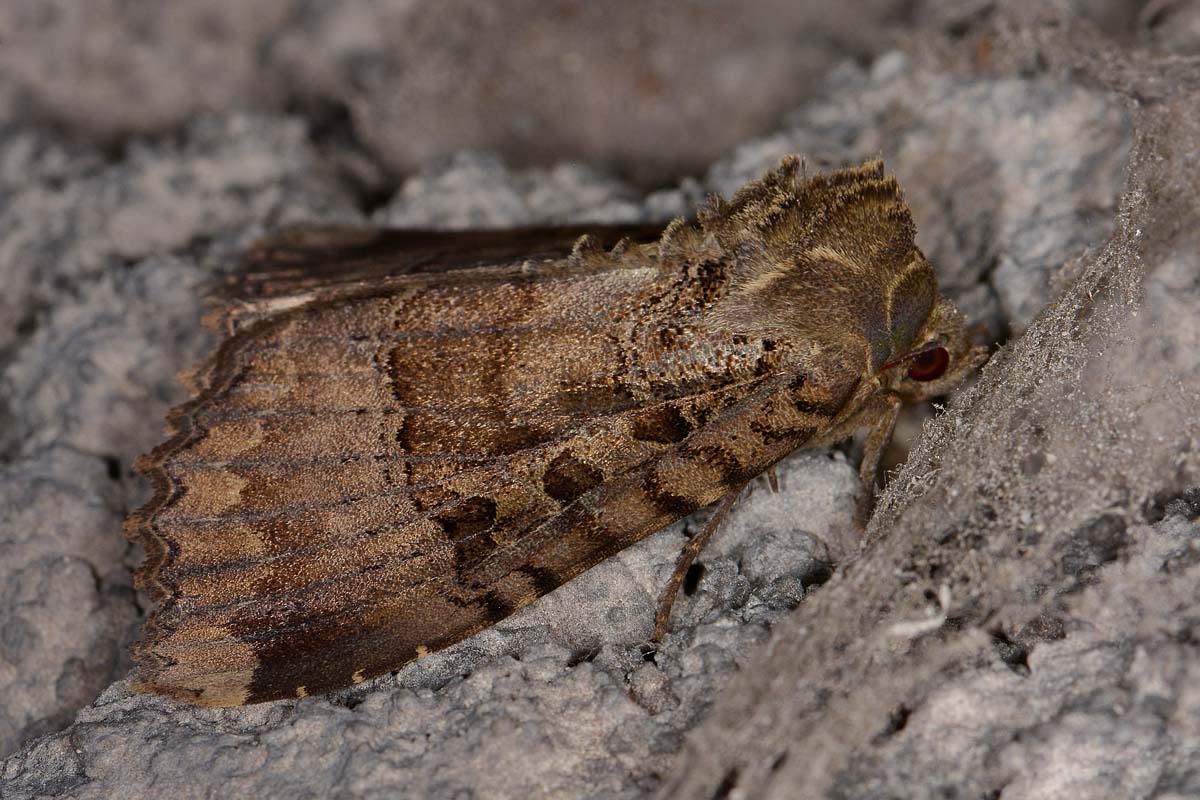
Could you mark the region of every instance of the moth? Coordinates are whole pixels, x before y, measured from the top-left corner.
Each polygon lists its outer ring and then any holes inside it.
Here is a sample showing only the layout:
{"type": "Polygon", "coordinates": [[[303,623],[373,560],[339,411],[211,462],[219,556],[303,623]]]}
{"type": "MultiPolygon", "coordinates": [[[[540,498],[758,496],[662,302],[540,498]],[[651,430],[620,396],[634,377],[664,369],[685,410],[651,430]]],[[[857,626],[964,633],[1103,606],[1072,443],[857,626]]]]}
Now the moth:
{"type": "MultiPolygon", "coordinates": [[[[746,483],[798,448],[830,444],[868,429],[861,469],[867,496],[902,403],[944,394],[982,360],[955,308],[939,295],[933,268],[915,244],[911,212],[880,161],[808,178],[792,157],[727,200],[714,197],[692,222],[680,218],[665,226],[440,233],[321,226],[286,230],[252,247],[213,321],[228,336],[191,377],[194,398],[169,414],[172,437],[138,462],[156,491],[126,527],[147,553],[136,579],[157,603],[134,650],[136,687],[200,705],[228,706],[329,692],[392,670],[485,628],[671,522],[720,500],[724,511],[746,483]]],[[[691,541],[664,596],[664,608],[702,540],[691,541]]]]}

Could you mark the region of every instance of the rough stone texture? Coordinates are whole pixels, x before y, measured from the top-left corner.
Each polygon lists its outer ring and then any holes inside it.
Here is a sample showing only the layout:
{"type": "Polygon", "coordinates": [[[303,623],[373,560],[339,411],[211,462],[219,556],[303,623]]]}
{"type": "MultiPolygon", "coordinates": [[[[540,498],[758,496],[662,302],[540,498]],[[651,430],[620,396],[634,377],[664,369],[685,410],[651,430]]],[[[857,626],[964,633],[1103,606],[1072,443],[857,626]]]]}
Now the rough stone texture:
{"type": "Polygon", "coordinates": [[[1131,545],[1118,560],[1092,565],[1094,582],[1071,601],[1070,618],[1055,636],[1028,651],[1017,647],[977,659],[975,663],[930,683],[898,709],[885,709],[875,746],[839,775],[834,797],[889,797],[982,796],[999,789],[1005,798],[1193,797],[1200,793],[1200,696],[1200,662],[1195,658],[1196,601],[1200,594],[1200,525],[1175,514],[1154,526],[1136,526],[1127,531],[1131,545]]]}
{"type": "MultiPolygon", "coordinates": [[[[996,4],[977,0],[844,0],[834,15],[824,5],[781,0],[633,0],[600,4],[577,0],[520,0],[497,4],[457,0],[363,0],[325,4],[306,0],[191,0],[175,3],[53,0],[7,0],[0,11],[0,99],[7,98],[0,120],[36,117],[110,139],[174,130],[200,112],[230,109],[253,111],[304,108],[332,141],[352,132],[390,170],[406,173],[465,148],[488,148],[519,164],[548,163],[564,157],[617,168],[641,183],[660,183],[702,168],[736,143],[775,127],[781,114],[817,90],[828,66],[849,57],[867,60],[905,33],[922,26],[961,33],[996,4]]],[[[1071,0],[1069,12],[1127,32],[1141,3],[1130,0],[1071,0]]],[[[342,165],[367,187],[380,188],[380,166],[354,158],[342,165]]],[[[1164,12],[1148,16],[1153,35],[1180,38],[1164,12]]]]}
{"type": "MultiPolygon", "coordinates": [[[[215,796],[632,797],[660,791],[682,797],[1190,797],[1200,792],[1198,563],[1200,328],[1197,66],[1188,59],[1187,10],[1180,4],[1085,4],[1113,40],[1064,15],[1053,27],[968,1],[919,12],[933,32],[864,66],[846,61],[822,77],[822,91],[773,134],[743,143],[696,178],[645,197],[600,169],[569,164],[517,171],[492,154],[464,154],[422,168],[393,192],[370,134],[364,147],[321,117],[224,113],[173,128],[203,106],[243,106],[264,78],[237,53],[289,39],[309,43],[315,65],[329,52],[350,53],[369,12],[265,4],[227,29],[241,43],[175,54],[204,4],[138,10],[175,33],[156,37],[81,6],[23,5],[21,26],[100,41],[93,56],[139,35],[147,50],[81,82],[77,63],[48,78],[43,53],[5,46],[0,104],[19,94],[77,134],[84,117],[129,130],[174,131],[115,149],[22,120],[0,131],[0,534],[0,749],[13,752],[0,773],[0,797],[215,796]],[[628,550],[499,626],[399,673],[334,696],[234,710],[197,710],[130,693],[121,678],[140,609],[127,573],[138,557],[118,535],[122,513],[146,495],[128,465],[160,437],[162,412],[182,395],[171,377],[211,345],[198,323],[205,289],[252,237],[283,222],[306,218],[454,227],[560,221],[662,219],[688,210],[708,190],[728,190],[795,150],[817,169],[882,153],[905,187],[918,218],[919,240],[953,294],[995,341],[1013,337],[975,386],[932,425],[885,497],[862,554],[848,523],[857,481],[841,454],[801,454],[780,471],[780,495],[758,485],[705,554],[698,589],[677,606],[673,633],[656,652],[647,645],[653,603],[692,519],[628,550]],[[148,62],[163,74],[139,95],[118,88],[148,62]],[[312,19],[350,19],[318,38],[312,19]],[[150,125],[129,111],[129,96],[141,98],[150,125]],[[24,59],[15,88],[11,58],[24,59]]],[[[372,93],[337,83],[311,91],[360,104],[372,93]]],[[[654,146],[708,137],[699,129],[654,146]]],[[[918,409],[905,425],[915,435],[925,412],[918,409]]]]}

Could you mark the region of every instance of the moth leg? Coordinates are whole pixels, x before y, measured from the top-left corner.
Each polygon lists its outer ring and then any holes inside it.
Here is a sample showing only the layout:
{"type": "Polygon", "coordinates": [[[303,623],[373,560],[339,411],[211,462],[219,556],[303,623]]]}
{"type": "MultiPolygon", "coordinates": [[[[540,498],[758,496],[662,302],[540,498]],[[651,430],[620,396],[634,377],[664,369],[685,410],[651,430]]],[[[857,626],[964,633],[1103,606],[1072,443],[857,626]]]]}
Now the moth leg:
{"type": "Polygon", "coordinates": [[[892,439],[901,406],[901,399],[895,395],[886,395],[877,401],[874,419],[866,437],[859,473],[862,491],[857,504],[855,519],[858,526],[865,528],[874,504],[876,482],[882,457],[892,439]]]}
{"type": "Polygon", "coordinates": [[[765,474],[772,494],[778,494],[780,490],[779,485],[778,478],[775,465],[767,470],[765,474]]]}
{"type": "Polygon", "coordinates": [[[672,608],[688,571],[698,555],[724,520],[741,493],[744,486],[727,494],[720,502],[703,529],[685,544],[679,555],[672,575],[660,596],[656,616],[653,642],[661,641],[666,634],[672,608]]]}

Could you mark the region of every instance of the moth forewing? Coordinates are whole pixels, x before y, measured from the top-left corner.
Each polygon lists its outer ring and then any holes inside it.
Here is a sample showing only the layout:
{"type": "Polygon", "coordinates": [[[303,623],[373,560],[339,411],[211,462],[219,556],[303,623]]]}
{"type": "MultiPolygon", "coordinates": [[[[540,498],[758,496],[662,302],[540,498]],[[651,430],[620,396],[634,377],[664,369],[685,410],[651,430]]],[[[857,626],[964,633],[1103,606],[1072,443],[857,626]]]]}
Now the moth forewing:
{"type": "Polygon", "coordinates": [[[897,185],[876,162],[803,180],[792,160],[702,213],[697,222],[674,221],[656,240],[643,243],[627,229],[600,229],[574,244],[561,232],[416,235],[329,227],[280,235],[253,249],[225,316],[233,332],[197,374],[196,396],[170,416],[176,434],[142,461],[156,496],[129,519],[128,530],[148,551],[138,582],[160,602],[135,649],[139,687],[200,704],[231,705],[327,692],[381,674],[484,628],[670,522],[728,495],[796,448],[845,436],[865,424],[885,438],[900,398],[914,394],[910,380],[888,364],[905,358],[949,318],[927,263],[914,246],[912,222],[897,185]]]}

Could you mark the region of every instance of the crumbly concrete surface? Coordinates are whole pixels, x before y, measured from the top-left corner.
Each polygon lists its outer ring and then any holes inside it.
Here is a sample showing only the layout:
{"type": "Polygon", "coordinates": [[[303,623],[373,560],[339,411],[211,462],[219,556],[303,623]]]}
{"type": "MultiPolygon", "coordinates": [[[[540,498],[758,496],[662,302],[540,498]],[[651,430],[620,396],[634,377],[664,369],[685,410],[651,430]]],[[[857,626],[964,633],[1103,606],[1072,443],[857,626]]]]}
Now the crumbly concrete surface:
{"type": "MultiPolygon", "coordinates": [[[[56,42],[91,42],[78,60],[51,70],[50,53],[4,33],[0,67],[0,515],[0,754],[0,797],[216,796],[621,797],[1189,797],[1200,791],[1200,696],[1196,695],[1200,412],[1200,230],[1194,14],[1183,4],[1089,4],[1089,14],[1001,13],[981,1],[912,12],[891,51],[866,34],[887,23],[887,3],[871,7],[858,60],[844,60],[844,39],[813,61],[766,49],[781,73],[748,61],[754,87],[802,74],[802,90],[761,100],[737,85],[725,97],[735,138],[713,136],[714,124],[638,129],[641,152],[631,155],[620,131],[545,127],[546,150],[503,132],[492,138],[423,99],[420,71],[392,97],[385,88],[434,33],[416,30],[391,57],[371,24],[386,12],[367,2],[323,11],[276,2],[231,18],[233,5],[211,1],[124,18],[105,4],[13,4],[4,31],[46,30],[56,42]],[[214,344],[199,322],[210,286],[253,238],[288,221],[317,220],[442,227],[665,219],[688,211],[709,191],[727,192],[792,151],[818,170],[882,154],[905,188],[941,282],[992,342],[1009,342],[978,382],[927,430],[883,501],[863,547],[850,526],[858,480],[841,452],[800,453],[780,468],[780,493],[755,485],[706,552],[698,586],[677,604],[672,634],[657,649],[648,644],[655,600],[687,531],[704,524],[701,514],[631,548],[493,629],[392,675],[333,696],[228,710],[201,710],[131,693],[123,679],[143,608],[128,575],[140,556],[119,536],[122,517],[148,495],[130,464],[161,438],[164,411],[185,398],[174,377],[214,344]],[[412,130],[476,136],[449,144],[491,149],[442,157],[412,130]],[[614,175],[611,166],[640,181],[691,172],[650,195],[614,175]],[[305,74],[309,93],[279,87],[281,75],[305,74]],[[289,69],[258,74],[249,52],[289,69]],[[767,131],[758,103],[784,124],[767,131]]],[[[730,40],[744,49],[763,37],[759,20],[730,40]]],[[[662,104],[682,103],[687,87],[666,81],[662,104]]],[[[901,429],[916,438],[928,410],[917,410],[901,429]]]]}

